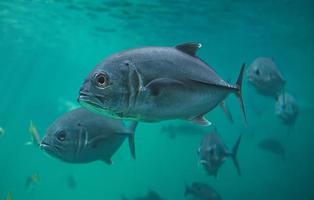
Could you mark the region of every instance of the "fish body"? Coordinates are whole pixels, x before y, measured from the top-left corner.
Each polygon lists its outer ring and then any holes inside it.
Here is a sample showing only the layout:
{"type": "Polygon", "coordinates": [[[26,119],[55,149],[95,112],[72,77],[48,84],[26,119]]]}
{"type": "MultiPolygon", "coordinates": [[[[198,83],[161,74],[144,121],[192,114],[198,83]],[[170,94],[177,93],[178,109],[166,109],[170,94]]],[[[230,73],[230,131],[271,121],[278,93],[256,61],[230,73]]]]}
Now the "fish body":
{"type": "Polygon", "coordinates": [[[29,131],[32,137],[32,141],[31,142],[27,142],[27,144],[32,144],[36,146],[36,147],[40,147],[39,146],[41,142],[41,138],[38,132],[36,127],[31,120],[29,127],[29,131]]]}
{"type": "Polygon", "coordinates": [[[220,195],[215,189],[208,185],[200,182],[195,182],[190,186],[186,185],[185,192],[184,196],[186,197],[191,195],[192,196],[199,200],[222,200],[221,196],[220,195]]]}
{"type": "Polygon", "coordinates": [[[263,150],[280,156],[284,161],[285,158],[285,149],[279,141],[275,139],[271,138],[265,138],[258,143],[258,147],[263,150]]]}
{"type": "Polygon", "coordinates": [[[247,71],[247,78],[249,83],[252,84],[259,93],[265,96],[271,96],[275,98],[279,97],[278,96],[282,91],[285,84],[285,80],[283,76],[274,62],[272,58],[264,57],[257,57],[252,63],[247,71]]]}
{"type": "Polygon", "coordinates": [[[292,95],[287,93],[282,93],[284,94],[279,95],[275,104],[275,113],[277,117],[279,117],[284,124],[289,125],[294,125],[295,122],[297,118],[299,111],[298,105],[295,99],[292,95]]]}
{"type": "Polygon", "coordinates": [[[148,47],[132,49],[118,53],[106,59],[95,67],[85,80],[80,90],[80,95],[78,100],[82,106],[94,112],[113,117],[141,121],[151,122],[174,119],[178,119],[189,120],[202,125],[207,125],[211,124],[202,116],[213,109],[227,97],[231,93],[235,93],[241,101],[241,107],[244,111],[241,95],[242,75],[243,75],[244,65],[242,67],[236,85],[231,85],[218,76],[216,72],[207,64],[196,56],[196,51],[202,46],[197,43],[188,43],[172,47],[148,47]]]}
{"type": "Polygon", "coordinates": [[[198,153],[199,161],[203,166],[206,171],[207,171],[209,175],[217,176],[218,172],[218,171],[228,157],[231,157],[239,175],[241,175],[240,168],[236,157],[241,138],[241,134],[239,137],[237,141],[232,150],[233,151],[229,151],[227,147],[223,143],[220,136],[219,135],[216,130],[213,130],[212,132],[204,136],[198,149],[198,153]]]}
{"type": "Polygon", "coordinates": [[[126,128],[121,120],[117,120],[100,116],[82,108],[79,108],[64,114],[60,117],[48,128],[45,136],[40,145],[42,149],[52,156],[66,162],[75,163],[86,163],[98,160],[102,160],[111,165],[111,158],[119,148],[128,136],[130,148],[133,157],[135,157],[134,137],[134,133],[137,123],[133,123],[131,129],[126,128]]]}

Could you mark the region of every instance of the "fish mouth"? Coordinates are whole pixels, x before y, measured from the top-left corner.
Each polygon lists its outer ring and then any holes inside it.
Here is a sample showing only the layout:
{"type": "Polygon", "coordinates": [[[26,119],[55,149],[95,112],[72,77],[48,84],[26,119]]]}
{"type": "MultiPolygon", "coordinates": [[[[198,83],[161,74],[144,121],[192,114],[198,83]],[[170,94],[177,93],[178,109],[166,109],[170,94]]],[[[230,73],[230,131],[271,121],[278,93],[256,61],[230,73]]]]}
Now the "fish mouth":
{"type": "Polygon", "coordinates": [[[106,116],[117,119],[120,119],[123,114],[123,112],[118,112],[108,107],[104,106],[102,101],[101,99],[105,97],[103,96],[95,96],[87,93],[81,92],[80,91],[80,96],[78,97],[78,101],[83,107],[92,112],[100,114],[104,116],[106,116]]]}
{"type": "Polygon", "coordinates": [[[82,105],[84,106],[89,105],[94,107],[98,109],[105,109],[100,99],[96,97],[94,97],[90,94],[88,93],[80,92],[80,94],[78,98],[78,102],[82,105]]]}
{"type": "Polygon", "coordinates": [[[42,141],[39,146],[39,148],[47,153],[52,156],[57,157],[57,155],[61,154],[60,153],[59,149],[56,147],[52,146],[49,144],[43,141],[42,141]]]}

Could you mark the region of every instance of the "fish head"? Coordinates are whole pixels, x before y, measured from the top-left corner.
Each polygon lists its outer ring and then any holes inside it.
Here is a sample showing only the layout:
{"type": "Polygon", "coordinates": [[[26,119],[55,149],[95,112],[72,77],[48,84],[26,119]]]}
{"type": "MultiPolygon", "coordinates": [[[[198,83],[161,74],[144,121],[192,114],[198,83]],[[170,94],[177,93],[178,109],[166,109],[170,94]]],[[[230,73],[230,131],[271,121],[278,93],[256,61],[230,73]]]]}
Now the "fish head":
{"type": "Polygon", "coordinates": [[[269,68],[274,65],[273,61],[269,58],[262,58],[262,57],[254,60],[247,71],[247,76],[248,82],[252,84],[256,87],[262,89],[268,86],[269,83],[272,79],[272,73],[271,75],[272,70],[269,68]]]}
{"type": "Polygon", "coordinates": [[[123,114],[128,106],[128,97],[129,93],[128,82],[129,84],[128,75],[128,64],[120,59],[116,59],[112,59],[106,60],[102,63],[96,66],[95,68],[88,76],[85,80],[80,89],[78,101],[82,106],[91,111],[102,115],[107,116],[114,118],[122,118],[123,114]]]}
{"type": "Polygon", "coordinates": [[[44,151],[51,156],[59,159],[66,162],[76,162],[79,156],[79,153],[83,150],[85,143],[82,141],[85,140],[84,135],[86,135],[86,131],[80,123],[76,124],[71,124],[65,125],[57,122],[51,125],[48,129],[45,136],[40,144],[40,148],[44,151]]]}

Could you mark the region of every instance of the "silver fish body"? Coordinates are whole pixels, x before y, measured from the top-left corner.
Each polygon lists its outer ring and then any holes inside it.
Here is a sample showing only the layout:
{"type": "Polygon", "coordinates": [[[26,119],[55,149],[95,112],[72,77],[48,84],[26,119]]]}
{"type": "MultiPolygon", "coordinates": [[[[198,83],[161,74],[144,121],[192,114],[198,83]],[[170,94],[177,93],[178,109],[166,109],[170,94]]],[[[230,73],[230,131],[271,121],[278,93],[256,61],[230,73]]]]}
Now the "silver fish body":
{"type": "Polygon", "coordinates": [[[252,63],[247,71],[247,78],[249,83],[252,84],[259,93],[265,96],[271,96],[275,98],[281,93],[285,84],[285,81],[282,75],[277,66],[271,58],[265,57],[257,57],[252,63]]]}
{"type": "Polygon", "coordinates": [[[136,123],[133,125],[131,130],[127,129],[124,125],[121,120],[116,120],[97,115],[83,108],[79,108],[64,114],[60,117],[48,128],[45,136],[41,142],[40,147],[50,155],[66,162],[75,163],[86,163],[98,160],[102,160],[111,165],[111,158],[120,147],[126,138],[129,137],[131,152],[135,158],[135,155],[133,139],[136,123]]]}
{"type": "Polygon", "coordinates": [[[82,106],[94,112],[113,117],[133,120],[150,122],[174,119],[190,120],[203,125],[209,125],[208,121],[203,118],[205,114],[213,109],[227,97],[231,93],[236,93],[241,100],[241,105],[244,110],[241,95],[241,87],[243,70],[244,66],[242,68],[236,85],[231,85],[219,77],[213,69],[195,55],[196,51],[200,48],[200,44],[194,43],[189,43],[171,47],[147,47],[128,50],[114,55],[106,59],[95,68],[85,80],[80,90],[80,95],[78,99],[82,106]]]}

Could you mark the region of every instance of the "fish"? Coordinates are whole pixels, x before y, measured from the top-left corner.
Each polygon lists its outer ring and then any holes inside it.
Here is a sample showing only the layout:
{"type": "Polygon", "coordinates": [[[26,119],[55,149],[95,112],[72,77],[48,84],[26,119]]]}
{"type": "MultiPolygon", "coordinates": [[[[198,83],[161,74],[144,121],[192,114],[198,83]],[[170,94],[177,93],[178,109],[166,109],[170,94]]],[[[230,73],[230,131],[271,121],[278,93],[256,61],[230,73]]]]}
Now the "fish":
{"type": "Polygon", "coordinates": [[[25,183],[25,188],[29,189],[33,187],[37,184],[40,178],[39,179],[39,175],[37,172],[27,177],[25,183]]]}
{"type": "MultiPolygon", "coordinates": [[[[145,196],[139,197],[134,198],[134,200],[163,200],[163,199],[156,191],[150,190],[145,196]]],[[[122,196],[121,199],[122,200],[129,200],[126,197],[122,196]]]]}
{"type": "Polygon", "coordinates": [[[10,192],[8,192],[6,198],[6,200],[13,200],[12,193],[10,192]]]}
{"type": "Polygon", "coordinates": [[[184,123],[184,124],[177,125],[171,124],[167,125],[163,125],[161,128],[161,133],[164,133],[168,135],[171,139],[175,139],[177,135],[178,134],[183,135],[187,135],[189,136],[206,134],[208,132],[203,127],[194,125],[195,124],[188,124],[184,123]]]}
{"type": "Polygon", "coordinates": [[[176,119],[187,120],[200,125],[207,126],[211,124],[204,115],[212,110],[224,100],[230,93],[234,93],[238,97],[243,115],[246,122],[246,118],[242,96],[242,81],[245,64],[242,65],[235,85],[232,85],[220,78],[216,72],[206,63],[196,56],[196,51],[201,48],[201,43],[186,43],[171,47],[147,47],[131,49],[115,54],[103,60],[100,64],[96,65],[84,81],[80,88],[78,101],[82,106],[91,111],[102,115],[120,119],[128,119],[137,121],[154,122],[176,119]]]}
{"type": "Polygon", "coordinates": [[[221,138],[217,132],[216,128],[210,133],[205,135],[202,140],[197,152],[199,158],[199,162],[204,168],[210,176],[212,175],[216,177],[220,168],[229,156],[232,160],[237,170],[238,175],[241,175],[241,172],[237,157],[238,148],[241,140],[242,135],[239,136],[235,144],[232,149],[232,151],[229,151],[222,141],[221,138]]]}
{"type": "Polygon", "coordinates": [[[54,121],[47,130],[45,135],[40,144],[40,148],[53,157],[68,163],[87,163],[99,160],[103,161],[108,164],[112,164],[111,158],[120,147],[126,138],[129,137],[129,145],[132,157],[135,159],[135,154],[134,133],[137,126],[137,122],[132,122],[130,128],[126,128],[121,120],[118,120],[104,117],[93,113],[83,108],[79,108],[64,114],[54,121]]]}
{"type": "Polygon", "coordinates": [[[77,186],[77,182],[74,176],[72,174],[68,176],[67,175],[66,183],[67,181],[67,186],[71,189],[75,189],[77,186]]]}
{"type": "Polygon", "coordinates": [[[31,133],[31,136],[32,140],[28,142],[24,143],[27,145],[31,145],[32,144],[36,146],[37,147],[39,147],[41,142],[41,138],[38,132],[36,126],[32,123],[34,122],[30,121],[29,129],[29,133],[31,133]]]}
{"type": "Polygon", "coordinates": [[[266,57],[257,57],[252,63],[247,71],[247,79],[250,84],[254,86],[258,93],[259,93],[265,96],[270,96],[275,98],[275,100],[282,91],[283,91],[285,83],[286,82],[282,74],[279,70],[277,66],[274,62],[272,58],[266,57]]]}
{"type": "Polygon", "coordinates": [[[192,196],[196,199],[201,200],[222,200],[222,199],[219,193],[212,187],[204,183],[198,182],[193,182],[191,186],[186,185],[185,190],[184,196],[186,197],[188,196],[192,196]]]}
{"type": "Polygon", "coordinates": [[[259,149],[272,153],[276,155],[278,155],[283,159],[281,160],[285,160],[285,149],[281,143],[281,142],[275,139],[271,138],[264,138],[266,139],[262,139],[258,144],[259,149]]]}
{"type": "Polygon", "coordinates": [[[3,129],[0,125],[0,137],[4,136],[5,132],[4,127],[3,129]]]}
{"type": "Polygon", "coordinates": [[[278,96],[276,103],[275,101],[275,113],[278,118],[285,124],[289,126],[293,126],[294,125],[297,118],[299,112],[299,108],[297,103],[295,99],[291,94],[285,92],[278,96]]]}

